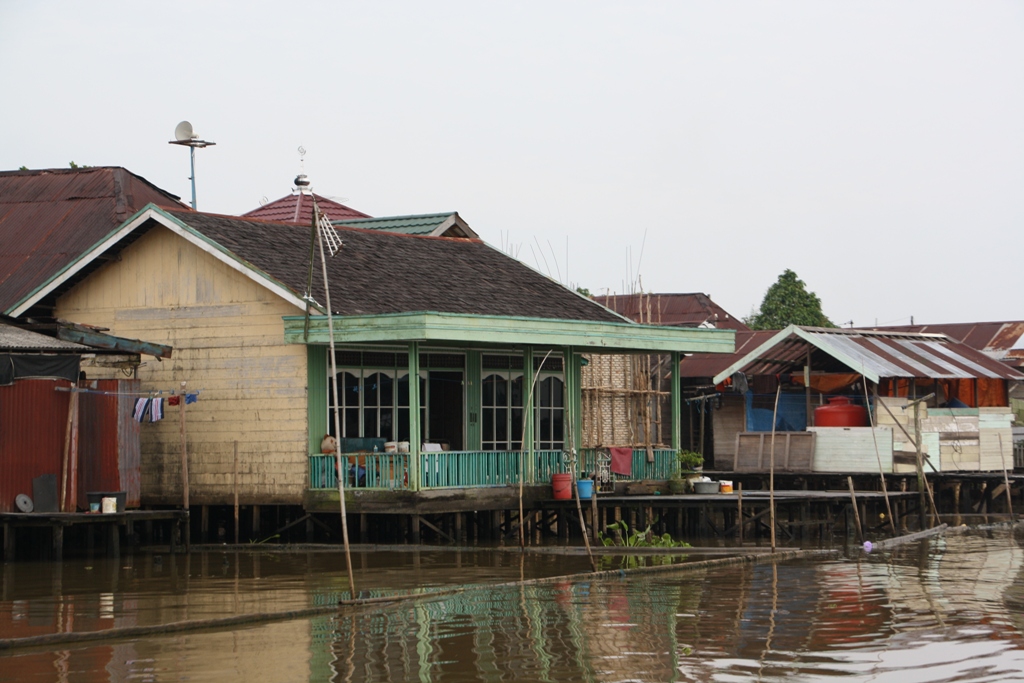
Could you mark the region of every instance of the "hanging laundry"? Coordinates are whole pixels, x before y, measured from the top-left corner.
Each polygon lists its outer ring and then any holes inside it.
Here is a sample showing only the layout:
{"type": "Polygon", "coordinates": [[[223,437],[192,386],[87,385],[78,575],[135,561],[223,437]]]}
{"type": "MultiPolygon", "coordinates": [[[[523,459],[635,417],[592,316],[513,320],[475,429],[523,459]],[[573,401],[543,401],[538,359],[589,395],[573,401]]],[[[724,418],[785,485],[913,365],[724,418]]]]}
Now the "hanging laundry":
{"type": "Polygon", "coordinates": [[[632,463],[633,449],[629,447],[614,447],[609,449],[611,457],[611,464],[610,468],[612,473],[628,476],[632,476],[632,463]]]}
{"type": "Polygon", "coordinates": [[[180,401],[180,397],[176,395],[170,396],[167,400],[167,404],[171,406],[175,406],[179,405],[180,401]]]}
{"type": "Polygon", "coordinates": [[[198,392],[194,393],[187,393],[185,396],[185,401],[186,405],[196,403],[198,399],[198,392]]]}
{"type": "Polygon", "coordinates": [[[156,422],[163,419],[163,406],[164,398],[151,398],[150,421],[152,422],[156,422]]]}
{"type": "Polygon", "coordinates": [[[141,398],[136,400],[133,415],[134,420],[141,423],[146,420],[150,399],[146,398],[141,398]]]}

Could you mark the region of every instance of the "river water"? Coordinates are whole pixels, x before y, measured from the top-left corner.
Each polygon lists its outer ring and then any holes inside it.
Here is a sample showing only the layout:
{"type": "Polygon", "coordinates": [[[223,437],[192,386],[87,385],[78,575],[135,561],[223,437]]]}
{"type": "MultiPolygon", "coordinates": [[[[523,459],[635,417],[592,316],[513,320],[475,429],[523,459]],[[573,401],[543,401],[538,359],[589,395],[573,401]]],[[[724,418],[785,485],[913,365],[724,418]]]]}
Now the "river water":
{"type": "MultiPolygon", "coordinates": [[[[0,681],[743,681],[822,680],[895,682],[1024,680],[1024,537],[1005,528],[946,535],[869,554],[856,549],[847,555],[764,564],[739,564],[686,573],[624,574],[594,581],[586,557],[511,553],[494,550],[355,553],[357,588],[373,593],[477,583],[481,587],[461,593],[240,628],[144,637],[47,649],[0,652],[0,681]],[[547,584],[493,587],[520,577],[569,576],[547,584]]],[[[0,639],[64,631],[85,631],[333,605],[347,588],[342,555],[335,552],[277,552],[265,551],[209,551],[183,556],[138,555],[118,560],[73,560],[62,563],[7,563],[1,568],[0,639]]]]}

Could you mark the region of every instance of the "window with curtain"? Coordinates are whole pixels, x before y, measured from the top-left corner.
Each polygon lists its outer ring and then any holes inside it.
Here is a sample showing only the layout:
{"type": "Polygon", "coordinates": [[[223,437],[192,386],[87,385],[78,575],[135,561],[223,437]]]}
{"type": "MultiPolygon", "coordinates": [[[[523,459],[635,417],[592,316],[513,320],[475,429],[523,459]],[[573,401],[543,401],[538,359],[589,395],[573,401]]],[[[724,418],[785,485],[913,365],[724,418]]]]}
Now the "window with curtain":
{"type": "MultiPolygon", "coordinates": [[[[341,400],[339,404],[342,434],[346,438],[382,438],[389,441],[408,441],[410,437],[409,410],[409,377],[408,372],[362,368],[339,369],[337,378],[341,400]]],[[[332,382],[328,382],[328,428],[330,434],[335,435],[334,421],[331,412],[334,406],[332,382]]],[[[426,379],[420,376],[421,407],[421,430],[425,422],[427,407],[426,379]]]]}

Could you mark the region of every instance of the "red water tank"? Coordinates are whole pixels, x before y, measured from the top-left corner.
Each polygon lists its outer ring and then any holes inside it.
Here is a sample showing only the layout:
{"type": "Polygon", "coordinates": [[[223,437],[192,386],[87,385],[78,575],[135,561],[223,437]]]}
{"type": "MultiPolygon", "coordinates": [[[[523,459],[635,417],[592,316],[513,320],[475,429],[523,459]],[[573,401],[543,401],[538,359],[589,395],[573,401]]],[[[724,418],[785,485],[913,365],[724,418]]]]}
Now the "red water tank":
{"type": "Polygon", "coordinates": [[[814,426],[821,427],[862,427],[869,426],[867,410],[862,406],[852,404],[850,398],[843,396],[838,396],[829,399],[829,405],[820,406],[814,409],[814,426]]]}

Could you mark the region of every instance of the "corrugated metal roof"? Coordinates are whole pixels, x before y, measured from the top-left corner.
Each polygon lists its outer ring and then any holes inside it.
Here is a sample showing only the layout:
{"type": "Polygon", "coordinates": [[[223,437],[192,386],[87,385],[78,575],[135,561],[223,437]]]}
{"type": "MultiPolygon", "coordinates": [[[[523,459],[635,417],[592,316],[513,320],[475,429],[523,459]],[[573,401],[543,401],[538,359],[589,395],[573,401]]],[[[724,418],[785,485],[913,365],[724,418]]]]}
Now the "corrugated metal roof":
{"type": "Polygon", "coordinates": [[[735,352],[731,354],[707,353],[700,353],[688,355],[682,359],[680,365],[681,377],[698,378],[710,378],[715,376],[747,353],[756,348],[776,334],[777,331],[764,330],[760,331],[751,331],[737,331],[735,339],[735,352]]]}
{"type": "Polygon", "coordinates": [[[716,384],[736,372],[741,371],[749,375],[773,375],[804,367],[808,350],[817,350],[835,362],[876,382],[882,377],[950,379],[995,378],[1011,380],[1024,380],[1023,374],[975,349],[944,335],[860,330],[791,327],[777,333],[747,352],[734,354],[730,363],[713,376],[716,384]]]}
{"type": "Polygon", "coordinates": [[[372,230],[378,230],[409,235],[477,238],[478,236],[456,212],[444,213],[383,217],[354,220],[333,221],[335,225],[341,225],[372,230]]]}
{"type": "Polygon", "coordinates": [[[17,327],[0,323],[0,348],[6,352],[13,351],[69,352],[74,353],[85,353],[92,352],[91,348],[80,344],[61,340],[17,327]]]}
{"type": "Polygon", "coordinates": [[[595,301],[637,322],[658,325],[697,327],[703,325],[709,325],[719,329],[731,329],[748,332],[750,328],[737,318],[731,315],[704,293],[667,293],[653,294],[638,293],[622,295],[601,295],[592,297],[595,301]]]}
{"type": "Polygon", "coordinates": [[[998,360],[1015,357],[1011,352],[1015,347],[1019,348],[1024,340],[1024,321],[996,321],[988,322],[890,326],[876,327],[872,329],[883,331],[898,331],[943,334],[984,352],[988,355],[998,360]]]}
{"type": "Polygon", "coordinates": [[[85,252],[147,203],[181,209],[179,198],[156,187],[144,179],[120,167],[95,167],[84,169],[59,169],[0,172],[0,311],[9,311],[15,304],[85,252]]]}
{"type": "MultiPolygon", "coordinates": [[[[312,220],[313,203],[309,194],[297,192],[264,205],[242,215],[246,218],[310,225],[312,220]]],[[[369,215],[337,202],[313,193],[320,210],[333,220],[368,218],[369,215]]]]}

